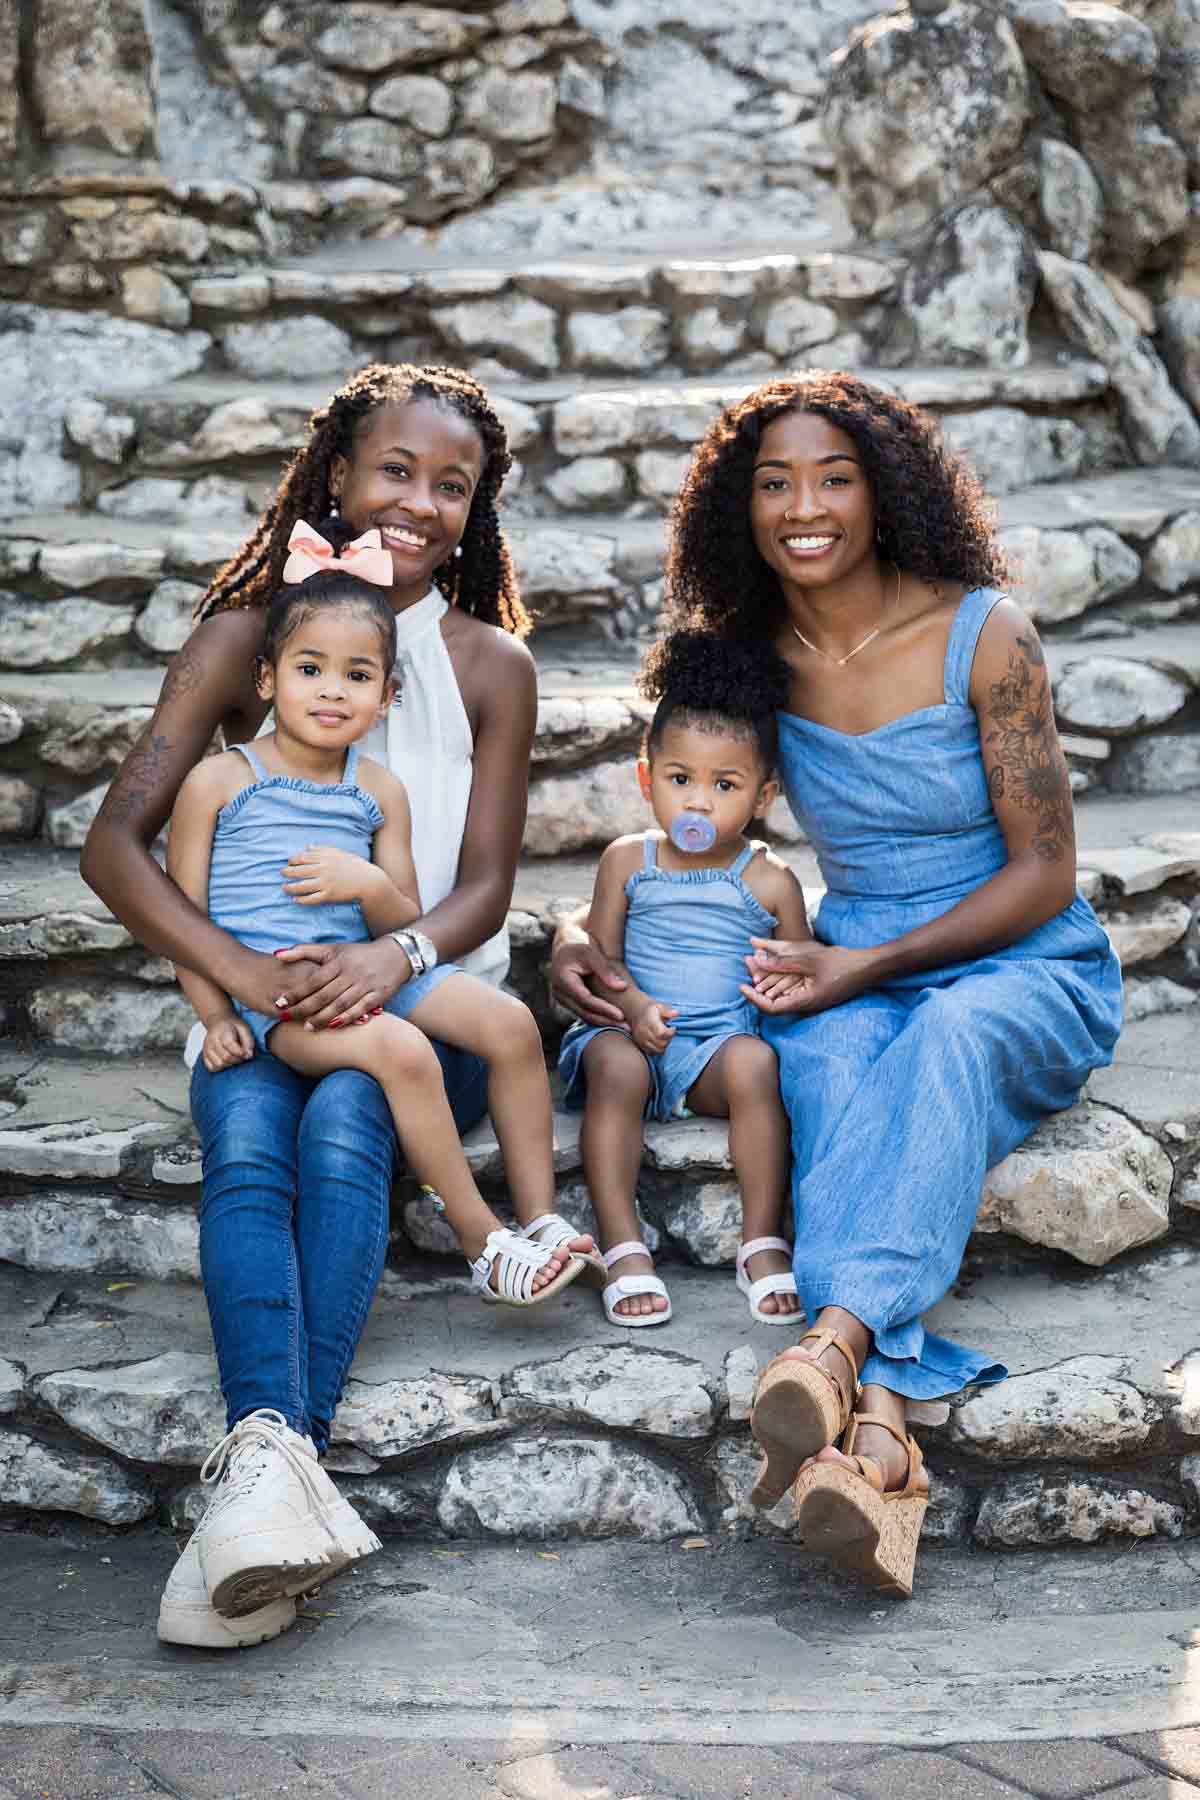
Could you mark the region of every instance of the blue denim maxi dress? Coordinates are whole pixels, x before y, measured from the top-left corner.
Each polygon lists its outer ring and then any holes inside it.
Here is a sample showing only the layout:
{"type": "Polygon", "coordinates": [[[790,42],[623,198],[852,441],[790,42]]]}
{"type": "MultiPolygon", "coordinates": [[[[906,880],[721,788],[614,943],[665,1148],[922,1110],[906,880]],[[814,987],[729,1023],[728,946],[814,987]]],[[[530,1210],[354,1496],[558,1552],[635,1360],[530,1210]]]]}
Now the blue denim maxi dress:
{"type": "MultiPolygon", "coordinates": [[[[646,1057],[652,1078],[644,1117],[663,1120],[687,1115],[686,1094],[724,1043],[736,1035],[760,1036],[762,1016],[741,992],[753,936],[770,936],[778,922],[746,885],[743,874],[751,859],[766,846],[757,839],[746,845],[728,868],[669,871],[657,864],[657,834],[646,834],[642,867],[625,881],[628,904],[624,940],[624,960],[639,988],[656,1000],[676,1007],[675,1034],[664,1052],[646,1057]]],[[[566,1104],[582,1106],[585,1080],[582,1060],[584,1048],[599,1032],[620,1027],[593,1027],[576,1022],[564,1036],[558,1060],[566,1104]]]]}
{"type": "MultiPolygon", "coordinates": [[[[251,745],[236,745],[256,779],[218,812],[211,851],[208,896],[210,918],[248,947],[267,954],[294,944],[367,942],[372,936],[358,902],[331,902],[302,907],[284,888],[281,871],[290,857],[319,842],[370,859],[372,838],[384,819],[376,799],[356,782],[359,745],[349,746],[341,782],[326,785],[295,777],[269,774],[251,745]]],[[[386,1005],[386,1010],[403,1018],[437,985],[458,968],[447,963],[405,983],[386,1005]]],[[[279,1018],[252,1012],[235,999],[233,1005],[251,1028],[260,1051],[268,1048],[267,1038],[279,1018]]]]}
{"type": "MultiPolygon", "coordinates": [[[[1005,1376],[1003,1366],[925,1331],[920,1315],[940,1299],[954,1280],[975,1218],[985,1173],[1018,1146],[1043,1116],[1072,1105],[1091,1070],[1109,1063],[1121,1024],[1121,971],[1106,934],[1088,903],[1078,896],[1062,912],[1007,948],[967,962],[904,976],[812,1018],[767,1017],[763,1032],[779,1057],[781,1089],[792,1127],[796,1283],[810,1320],[827,1304],[847,1308],[870,1326],[876,1339],[861,1376],[912,1399],[930,1399],[1005,1376]]],[[[945,660],[944,700],[855,736],[790,713],[780,714],[782,779],[790,806],[814,846],[827,889],[814,921],[816,936],[827,944],[858,948],[884,943],[938,917],[1005,866],[1008,850],[991,805],[968,685],[980,630],[1001,594],[987,587],[966,594],[952,623],[945,660]]]]}

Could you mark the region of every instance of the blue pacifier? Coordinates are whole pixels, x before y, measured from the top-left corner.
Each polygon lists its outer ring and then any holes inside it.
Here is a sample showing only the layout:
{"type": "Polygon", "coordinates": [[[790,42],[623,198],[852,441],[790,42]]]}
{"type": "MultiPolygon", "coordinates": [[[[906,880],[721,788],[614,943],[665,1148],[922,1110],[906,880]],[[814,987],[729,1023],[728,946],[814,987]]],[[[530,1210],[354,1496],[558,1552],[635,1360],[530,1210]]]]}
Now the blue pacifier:
{"type": "Polygon", "coordinates": [[[702,854],[712,849],[717,839],[717,831],[711,819],[693,812],[684,811],[671,822],[668,835],[673,845],[682,852],[693,854],[702,854]]]}

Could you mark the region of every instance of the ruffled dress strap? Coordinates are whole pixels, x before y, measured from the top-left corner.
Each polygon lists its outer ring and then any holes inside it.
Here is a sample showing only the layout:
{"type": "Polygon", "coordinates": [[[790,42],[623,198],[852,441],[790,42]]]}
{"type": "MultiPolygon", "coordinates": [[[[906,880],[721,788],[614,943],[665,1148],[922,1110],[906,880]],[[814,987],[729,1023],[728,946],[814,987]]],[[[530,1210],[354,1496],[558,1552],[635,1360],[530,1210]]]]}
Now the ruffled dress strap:
{"type": "Polygon", "coordinates": [[[230,746],[244,757],[247,762],[257,782],[263,782],[270,778],[257,753],[248,743],[238,743],[230,746]]]}
{"type": "Polygon", "coordinates": [[[648,873],[655,871],[658,867],[657,856],[657,839],[649,831],[644,838],[643,847],[643,872],[648,873]]]}
{"type": "Polygon", "coordinates": [[[979,636],[988,617],[999,601],[1007,597],[1002,591],[991,587],[980,587],[970,591],[963,597],[952,623],[948,639],[944,667],[944,699],[947,704],[968,705],[970,679],[979,636]]]}
{"type": "Polygon", "coordinates": [[[735,860],[729,867],[727,872],[729,876],[740,880],[749,864],[758,852],[765,849],[766,845],[764,840],[751,840],[743,849],[735,860]]]}

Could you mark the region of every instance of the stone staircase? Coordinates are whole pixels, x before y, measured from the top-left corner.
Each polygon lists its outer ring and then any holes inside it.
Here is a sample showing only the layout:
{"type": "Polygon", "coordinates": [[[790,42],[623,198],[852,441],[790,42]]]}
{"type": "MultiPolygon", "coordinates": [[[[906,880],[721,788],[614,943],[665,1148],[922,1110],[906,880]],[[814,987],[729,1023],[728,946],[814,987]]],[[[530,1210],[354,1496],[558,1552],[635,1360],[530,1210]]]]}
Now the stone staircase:
{"type": "MultiPolygon", "coordinates": [[[[63,448],[79,504],[0,520],[0,1152],[0,1509],[127,1522],[157,1515],[183,1527],[197,1516],[196,1470],[222,1425],[197,1263],[198,1168],[178,1050],[191,1018],[166,964],[138,947],[78,878],[76,854],[115,768],[150,714],[165,661],[184,638],[199,585],[238,544],[313,409],[347,369],[370,356],[464,360],[490,380],[520,463],[505,515],[536,629],[541,696],[526,847],[510,915],[514,988],[533,1005],[551,1049],[560,1031],[544,978],[550,938],[564,911],[589,895],[599,846],[645,821],[631,768],[647,712],[632,679],[660,606],[666,510],[693,445],[715,412],[777,367],[850,364],[933,410],[994,491],[1019,593],[1042,627],[1079,802],[1080,885],[1101,910],[1129,974],[1129,1022],[1113,1067],[988,1178],[967,1263],[932,1324],[995,1351],[1017,1378],[921,1424],[937,1479],[926,1535],[994,1547],[1190,1531],[1200,1519],[1200,1352],[1193,1351],[1200,1195],[1195,1005],[1200,988],[1200,472],[1129,464],[1109,369],[1045,333],[1025,367],[884,367],[875,309],[903,272],[878,246],[823,246],[804,251],[483,267],[275,266],[175,276],[188,310],[176,323],[185,373],[141,388],[118,366],[68,406],[63,448]]],[[[382,1528],[456,1538],[788,1532],[784,1510],[761,1520],[744,1505],[753,1455],[745,1424],[755,1373],[783,1335],[750,1325],[731,1276],[739,1220],[723,1128],[699,1121],[650,1128],[639,1202],[675,1296],[672,1325],[633,1342],[606,1325],[589,1291],[528,1317],[478,1308],[442,1222],[410,1185],[397,1186],[389,1267],[336,1425],[334,1465],[356,1503],[382,1528]]],[[[561,1205],[588,1226],[574,1118],[557,1121],[561,1205]]],[[[781,804],[769,827],[815,899],[820,884],[814,858],[781,804]]],[[[496,1145],[485,1125],[469,1146],[482,1185],[505,1206],[496,1145]]]]}

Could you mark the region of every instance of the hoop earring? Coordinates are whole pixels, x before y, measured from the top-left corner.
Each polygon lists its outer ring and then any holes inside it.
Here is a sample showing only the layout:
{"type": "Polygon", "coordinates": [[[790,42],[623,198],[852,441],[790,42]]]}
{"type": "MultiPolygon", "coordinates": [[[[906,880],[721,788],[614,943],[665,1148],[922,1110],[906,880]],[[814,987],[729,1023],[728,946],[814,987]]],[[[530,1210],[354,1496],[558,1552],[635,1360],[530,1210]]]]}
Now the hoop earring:
{"type": "Polygon", "coordinates": [[[329,516],[335,519],[340,518],[340,509],[337,495],[331,495],[330,501],[329,516]]]}

